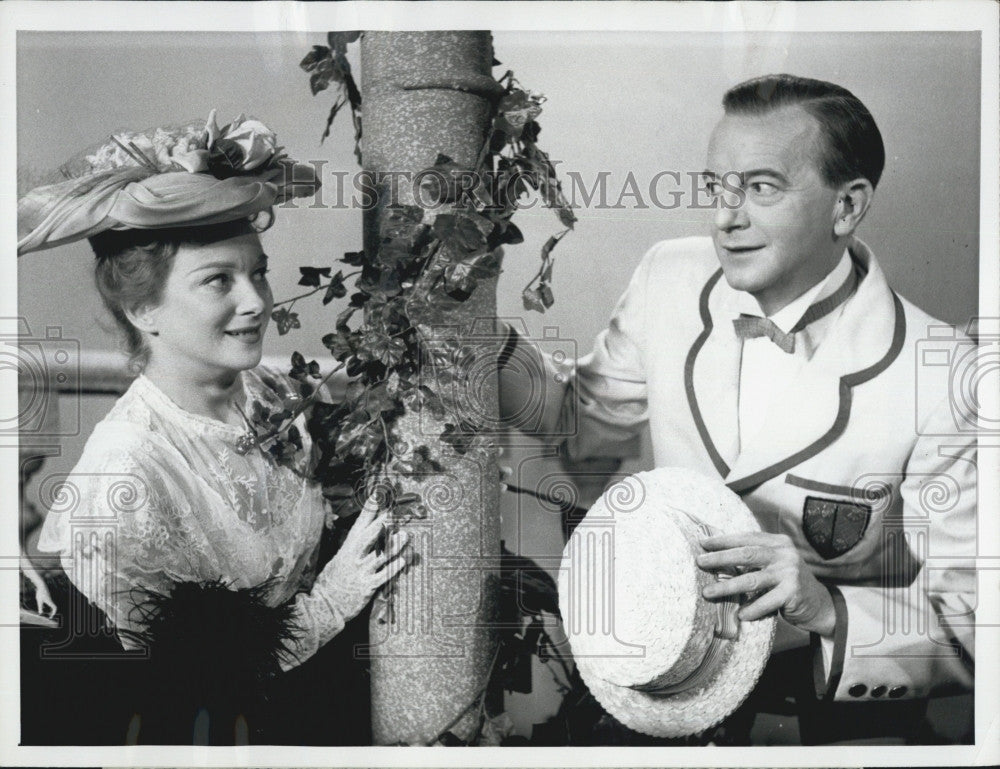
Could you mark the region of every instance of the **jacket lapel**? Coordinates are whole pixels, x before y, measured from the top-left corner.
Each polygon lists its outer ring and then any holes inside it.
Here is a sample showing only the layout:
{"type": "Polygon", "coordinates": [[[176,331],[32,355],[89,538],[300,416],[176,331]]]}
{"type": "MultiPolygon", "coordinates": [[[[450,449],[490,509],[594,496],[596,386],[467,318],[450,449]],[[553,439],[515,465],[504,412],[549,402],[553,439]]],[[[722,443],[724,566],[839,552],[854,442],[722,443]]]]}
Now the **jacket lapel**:
{"type": "Polygon", "coordinates": [[[745,446],[724,480],[735,492],[747,492],[822,451],[842,434],[849,420],[853,387],[878,375],[898,356],[905,334],[905,321],[899,300],[892,292],[867,246],[856,240],[849,246],[852,257],[863,276],[853,296],[847,300],[841,315],[833,324],[812,358],[801,367],[795,380],[782,387],[782,396],[774,400],[765,420],[764,429],[745,446]]]}
{"type": "Polygon", "coordinates": [[[741,347],[731,325],[737,294],[726,283],[720,268],[704,286],[700,295],[699,308],[703,329],[690,349],[685,364],[685,389],[690,410],[701,440],[718,473],[723,477],[728,476],[730,466],[736,459],[739,449],[738,404],[738,391],[741,347]]]}

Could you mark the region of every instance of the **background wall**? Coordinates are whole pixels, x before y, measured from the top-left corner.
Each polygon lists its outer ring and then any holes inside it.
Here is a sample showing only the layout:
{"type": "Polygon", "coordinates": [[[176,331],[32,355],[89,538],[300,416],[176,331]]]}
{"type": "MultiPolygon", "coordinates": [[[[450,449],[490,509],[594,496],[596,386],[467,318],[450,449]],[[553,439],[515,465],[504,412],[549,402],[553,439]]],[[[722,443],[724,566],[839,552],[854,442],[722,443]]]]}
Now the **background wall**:
{"type": "MultiPolygon", "coordinates": [[[[647,185],[658,171],[697,172],[703,167],[708,135],[721,113],[720,96],[734,82],[768,72],[783,71],[835,81],[857,94],[876,116],[887,146],[887,166],[873,208],[858,234],[871,245],[896,289],[937,317],[962,325],[977,311],[980,69],[979,33],[885,33],[707,34],[530,32],[496,34],[497,75],[511,67],[523,85],[546,95],[541,143],[564,172],[576,172],[588,188],[606,171],[607,204],[615,205],[632,172],[646,208],[634,196],[622,198],[622,208],[583,207],[576,230],[556,250],[556,305],[544,316],[523,313],[519,293],[536,269],[539,248],[559,227],[552,213],[536,207],[517,215],[526,243],[507,249],[499,290],[499,314],[523,317],[534,336],[549,326],[586,353],[644,251],[659,239],[708,233],[709,213],[684,207],[665,211],[652,206],[647,185]]],[[[37,177],[119,127],[142,128],[206,117],[214,106],[222,123],[244,111],[266,121],[293,158],[328,161],[327,169],[355,170],[348,116],[340,115],[325,146],[318,142],[331,101],[329,93],[313,97],[298,62],[313,44],[325,43],[322,33],[44,33],[18,33],[17,130],[19,177],[37,177]]],[[[117,345],[92,286],[90,250],[85,242],[25,257],[18,262],[19,311],[36,335],[55,324],[85,349],[112,349],[117,345]]],[[[296,294],[299,265],[329,266],[343,251],[361,249],[360,211],[303,208],[279,211],[276,224],[264,237],[276,299],[296,294]]],[[[543,513],[526,497],[506,501],[505,534],[509,544],[533,556],[557,555],[562,547],[557,515],[543,513]]],[[[319,342],[340,309],[336,302],[324,309],[317,302],[300,304],[302,328],[282,338],[271,330],[264,352],[286,356],[295,348],[312,357],[326,353],[319,342]]],[[[68,470],[93,424],[108,410],[112,399],[93,398],[85,404],[80,435],[65,442],[62,457],[50,459],[43,473],[68,470]]],[[[510,463],[529,468],[520,482],[533,484],[552,470],[551,463],[536,460],[545,451],[528,441],[513,440],[510,463]]],[[[514,706],[520,726],[542,718],[548,704],[536,698],[514,706]]],[[[660,185],[660,200],[670,201],[671,184],[660,185]]],[[[646,466],[649,452],[629,467],[646,466]]]]}
{"type": "MultiPolygon", "coordinates": [[[[979,120],[979,37],[977,33],[861,33],[733,34],[547,33],[497,33],[495,55],[524,85],[549,97],[542,118],[542,144],[563,170],[577,172],[588,187],[606,170],[609,204],[615,204],[631,170],[648,205],[648,183],[658,170],[698,171],[703,167],[708,134],[721,113],[720,99],[727,86],[752,75],[782,71],[831,80],[848,87],[868,105],[881,126],[888,152],[887,167],[872,211],[859,234],[871,244],[897,290],[936,316],[959,324],[975,311],[978,244],[979,120]]],[[[120,127],[143,128],[204,117],[216,106],[221,123],[242,112],[258,116],[275,129],[282,144],[297,159],[329,161],[327,169],[354,170],[348,119],[342,114],[322,148],[318,141],[332,99],[325,93],[313,98],[297,61],[324,36],[310,33],[19,33],[17,157],[21,174],[51,171],[68,157],[120,127]]],[[[534,331],[553,324],[585,345],[600,330],[642,252],[659,239],[707,232],[705,211],[641,209],[627,196],[619,210],[580,209],[580,224],[557,250],[556,306],[545,315],[525,318],[534,331]]],[[[18,263],[20,310],[32,326],[57,323],[87,347],[108,348],[116,342],[94,323],[103,315],[90,283],[91,253],[85,243],[31,255],[18,263]]],[[[293,294],[300,264],[324,264],[361,245],[361,218],[357,210],[283,210],[264,241],[273,263],[272,281],[277,299],[293,294]]],[[[549,212],[535,207],[517,216],[527,242],[508,249],[499,291],[501,315],[522,315],[519,292],[536,268],[538,248],[559,225],[549,212]]],[[[268,336],[267,352],[278,353],[293,347],[322,354],[319,340],[338,307],[316,310],[303,315],[303,328],[286,337],[268,336]]],[[[671,184],[662,180],[660,198],[668,202],[671,184]]]]}

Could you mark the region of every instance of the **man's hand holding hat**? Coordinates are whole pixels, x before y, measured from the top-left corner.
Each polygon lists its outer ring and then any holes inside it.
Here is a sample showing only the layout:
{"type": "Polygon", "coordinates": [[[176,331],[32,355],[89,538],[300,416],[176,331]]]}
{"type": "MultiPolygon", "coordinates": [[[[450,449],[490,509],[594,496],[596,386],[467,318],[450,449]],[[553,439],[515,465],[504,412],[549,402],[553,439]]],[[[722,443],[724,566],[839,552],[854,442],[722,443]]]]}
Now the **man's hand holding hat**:
{"type": "Polygon", "coordinates": [[[705,599],[714,600],[746,594],[756,594],[756,599],[739,609],[740,620],[755,620],[778,611],[790,624],[825,637],[832,637],[835,626],[835,611],[832,598],[828,590],[811,572],[788,535],[759,532],[741,532],[724,534],[703,539],[700,544],[707,551],[696,559],[697,565],[708,572],[735,571],[737,576],[709,584],[703,591],[705,599]]]}

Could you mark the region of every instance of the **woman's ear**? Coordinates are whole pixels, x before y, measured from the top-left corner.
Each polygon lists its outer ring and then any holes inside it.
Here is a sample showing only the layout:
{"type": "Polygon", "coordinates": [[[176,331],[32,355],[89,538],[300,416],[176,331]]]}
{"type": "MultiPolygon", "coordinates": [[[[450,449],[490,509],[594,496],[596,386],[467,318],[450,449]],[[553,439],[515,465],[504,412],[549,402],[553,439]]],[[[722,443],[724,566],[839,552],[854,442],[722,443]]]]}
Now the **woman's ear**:
{"type": "Polygon", "coordinates": [[[860,177],[841,186],[835,211],[834,234],[838,237],[844,237],[852,235],[866,214],[873,198],[874,190],[872,184],[866,178],[860,177]]]}
{"type": "Polygon", "coordinates": [[[147,305],[137,308],[124,310],[126,316],[130,323],[140,332],[154,336],[158,336],[156,313],[156,307],[147,305]]]}

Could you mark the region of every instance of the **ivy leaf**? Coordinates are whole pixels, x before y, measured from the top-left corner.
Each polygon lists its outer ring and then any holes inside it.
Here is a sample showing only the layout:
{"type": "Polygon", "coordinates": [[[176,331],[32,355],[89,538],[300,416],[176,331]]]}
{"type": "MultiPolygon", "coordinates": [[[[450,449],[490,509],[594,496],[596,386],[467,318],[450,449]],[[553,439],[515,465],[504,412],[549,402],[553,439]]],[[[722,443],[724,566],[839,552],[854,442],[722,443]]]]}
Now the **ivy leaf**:
{"type": "Polygon", "coordinates": [[[562,225],[568,228],[572,228],[578,220],[575,214],[570,206],[568,204],[564,205],[560,205],[556,207],[556,213],[562,225]]]}
{"type": "Polygon", "coordinates": [[[531,310],[539,312],[544,312],[546,307],[539,290],[531,287],[526,287],[522,293],[522,299],[523,305],[526,310],[531,310]]]}
{"type": "Polygon", "coordinates": [[[331,59],[331,49],[325,46],[314,45],[311,50],[302,60],[298,66],[307,72],[313,72],[325,59],[331,59]]]}
{"type": "Polygon", "coordinates": [[[500,128],[514,138],[520,138],[526,124],[539,116],[542,110],[542,97],[532,95],[521,89],[514,89],[501,99],[497,109],[499,114],[495,122],[499,124],[500,128]]]}
{"type": "Polygon", "coordinates": [[[463,420],[458,427],[451,423],[446,423],[440,437],[440,439],[451,447],[454,451],[460,455],[464,455],[472,446],[475,441],[476,435],[476,426],[463,420]]]}
{"type": "Polygon", "coordinates": [[[380,238],[383,242],[388,241],[402,241],[411,245],[416,244],[422,228],[423,216],[423,209],[417,206],[401,205],[392,207],[387,211],[380,224],[380,238]]]}
{"type": "Polygon", "coordinates": [[[333,58],[328,57],[318,61],[311,72],[309,81],[311,93],[314,96],[329,87],[330,82],[338,79],[338,73],[333,58]]]}
{"type": "Polygon", "coordinates": [[[335,324],[335,326],[338,330],[346,332],[350,330],[348,326],[348,322],[356,311],[357,307],[349,307],[338,315],[335,324]]]}
{"type": "Polygon", "coordinates": [[[284,409],[283,410],[275,413],[270,416],[268,420],[269,424],[273,427],[279,426],[291,416],[291,411],[284,409]]]}
{"type": "Polygon", "coordinates": [[[299,267],[301,275],[298,285],[313,287],[319,287],[323,276],[329,279],[332,268],[328,267],[323,268],[307,267],[299,267]]]}
{"type": "Polygon", "coordinates": [[[334,299],[342,298],[347,295],[347,289],[344,283],[344,279],[342,271],[338,271],[329,284],[322,300],[322,304],[326,305],[334,299]]]}
{"type": "Polygon", "coordinates": [[[341,261],[351,266],[362,267],[365,263],[365,255],[363,251],[356,252],[345,252],[344,255],[340,261],[341,261]]]}
{"type": "Polygon", "coordinates": [[[322,339],[323,345],[328,348],[335,359],[342,362],[345,358],[353,353],[356,347],[358,338],[358,332],[352,332],[348,330],[339,330],[336,332],[325,335],[322,339]]]}
{"type": "Polygon", "coordinates": [[[275,322],[278,330],[279,335],[285,335],[292,329],[296,329],[301,328],[301,325],[298,314],[284,308],[278,308],[273,311],[272,318],[275,322]]]}
{"type": "Polygon", "coordinates": [[[389,393],[385,381],[370,389],[367,394],[365,407],[370,416],[374,418],[380,415],[381,413],[394,411],[397,407],[396,399],[389,393]]]}
{"type": "Polygon", "coordinates": [[[436,460],[431,456],[429,447],[425,445],[420,445],[414,451],[414,468],[417,473],[426,474],[434,474],[443,472],[444,468],[442,464],[436,460]]]}
{"type": "Polygon", "coordinates": [[[541,283],[538,288],[538,295],[545,309],[550,308],[554,303],[554,296],[549,285],[546,283],[541,283]]]}
{"type": "Polygon", "coordinates": [[[488,236],[492,231],[495,225],[487,217],[463,213],[441,214],[436,217],[433,226],[434,233],[445,244],[459,251],[466,253],[475,253],[486,249],[488,236]]]}
{"type": "Polygon", "coordinates": [[[518,227],[512,223],[507,222],[503,230],[501,242],[505,244],[516,245],[524,242],[524,236],[518,227]]]}

